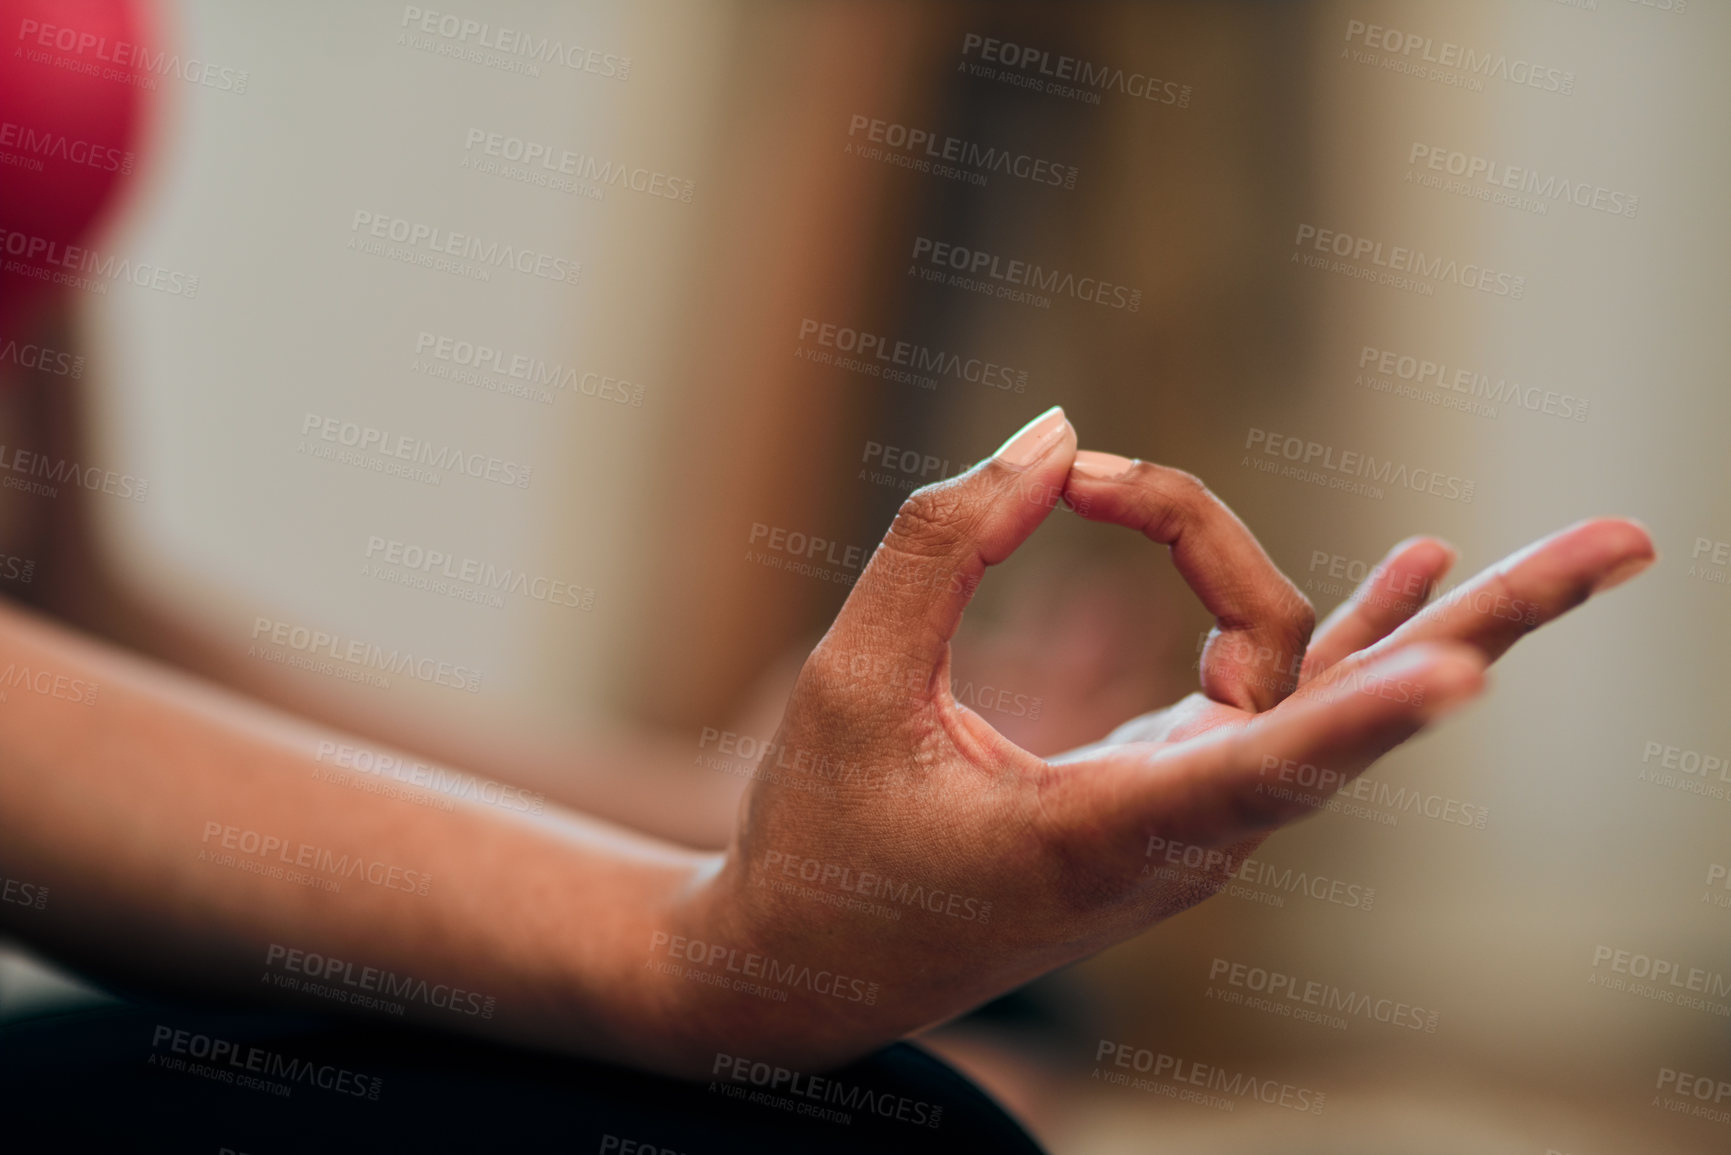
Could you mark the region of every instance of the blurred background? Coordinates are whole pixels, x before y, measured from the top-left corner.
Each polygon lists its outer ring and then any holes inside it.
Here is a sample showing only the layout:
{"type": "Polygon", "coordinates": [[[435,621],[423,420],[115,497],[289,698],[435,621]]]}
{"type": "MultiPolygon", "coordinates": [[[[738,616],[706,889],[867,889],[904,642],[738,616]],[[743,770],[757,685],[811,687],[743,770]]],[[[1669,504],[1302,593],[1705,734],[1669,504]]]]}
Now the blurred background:
{"type": "MultiPolygon", "coordinates": [[[[733,755],[773,732],[790,678],[910,488],[961,471],[1047,405],[1063,404],[1087,446],[1176,465],[1205,479],[1326,614],[1394,541],[1424,531],[1456,544],[1461,578],[1550,530],[1597,513],[1641,518],[1661,551],[1650,574],[1523,644],[1498,665],[1488,699],[1382,762],[1335,807],[1270,840],[1260,859],[1375,894],[1355,907],[1270,884],[1227,895],[928,1036],[1059,1152],[1708,1152],[1731,1148],[1731,1099],[1702,1105],[1664,1071],[1731,1081],[1731,676],[1731,390],[1727,390],[1729,9],[1681,0],[1266,4],[600,3],[88,3],[16,6],[4,122],[89,114],[51,136],[0,130],[0,229],[53,238],[97,178],[115,186],[79,259],[5,247],[0,443],[147,484],[0,493],[5,593],[287,709],[700,847],[723,844],[750,762],[733,755]],[[1112,1082],[1123,1046],[1323,1094],[1321,1113],[1112,1082]],[[481,674],[477,692],[400,677],[366,679],[270,639],[278,623],[427,655],[481,674]],[[176,61],[112,73],[41,26],[115,19],[176,61]],[[401,439],[492,459],[491,476],[405,465],[401,439]],[[1270,974],[1335,1001],[1311,1022],[1267,993],[1270,974]],[[1040,265],[1054,288],[999,294],[1010,261],[1040,265]],[[1389,463],[1379,481],[1332,467],[1348,452],[1389,463]],[[1642,990],[1657,960],[1695,978],[1642,990]],[[75,163],[73,140],[117,150],[75,163]]],[[[1056,754],[1189,691],[1206,618],[1154,546],[1060,511],[983,586],[957,644],[955,694],[1034,752],[1056,754]]],[[[0,962],[0,1012],[61,996],[70,980],[14,949],[0,962]]]]}

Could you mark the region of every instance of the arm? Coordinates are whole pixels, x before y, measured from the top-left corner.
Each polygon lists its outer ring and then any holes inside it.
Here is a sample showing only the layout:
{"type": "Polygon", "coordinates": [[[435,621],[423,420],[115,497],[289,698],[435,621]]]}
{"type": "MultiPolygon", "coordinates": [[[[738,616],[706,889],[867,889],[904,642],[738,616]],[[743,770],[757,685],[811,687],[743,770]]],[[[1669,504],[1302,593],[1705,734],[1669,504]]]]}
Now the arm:
{"type": "Polygon", "coordinates": [[[1422,611],[1413,593],[1440,578],[1453,558],[1429,538],[1401,545],[1312,640],[1313,612],[1231,513],[1190,476],[1149,464],[1077,452],[1074,431],[1058,413],[1036,423],[985,463],[911,497],[797,680],[773,748],[763,757],[726,856],[688,852],[566,813],[535,818],[479,806],[443,813],[319,781],[316,748],[331,736],[99,648],[13,612],[0,612],[0,659],[101,684],[94,707],[15,689],[0,707],[0,870],[53,890],[48,911],[6,911],[11,926],[51,952],[92,966],[124,945],[131,976],[210,989],[257,991],[273,949],[312,952],[497,998],[493,1020],[430,1010],[420,1017],[693,1076],[711,1073],[720,1054],[820,1070],[963,1011],[1031,978],[1135,934],[1215,893],[1267,834],[1327,800],[1261,791],[1267,768],[1288,759],[1329,769],[1337,786],[1482,687],[1484,667],[1525,634],[1643,567],[1653,556],[1645,532],[1628,521],[1589,521],[1534,544],[1422,611]],[[1138,528],[1163,545],[1220,625],[1202,660],[1203,693],[1127,724],[1102,742],[1048,762],[1015,747],[948,693],[949,641],[985,568],[1010,556],[1062,495],[1085,517],[1138,528]],[[334,893],[319,851],[430,878],[423,894],[345,875],[334,893]],[[249,831],[273,846],[315,884],[245,872],[203,853],[244,855],[249,831]],[[1171,870],[1150,849],[1191,848],[1171,870]]]}
{"type": "MultiPolygon", "coordinates": [[[[400,997],[412,1019],[655,1065],[665,1060],[651,1041],[678,1038],[655,999],[665,991],[637,980],[652,929],[667,925],[710,859],[564,810],[532,815],[504,805],[458,802],[450,812],[328,780],[332,763],[318,758],[319,743],[345,739],[90,641],[11,607],[0,609],[0,875],[49,890],[43,910],[0,902],[0,926],[98,977],[214,996],[258,997],[263,974],[305,975],[309,953],[352,963],[351,980],[368,967],[429,985],[421,997],[400,997]],[[477,994],[448,1010],[438,986],[477,994]],[[471,1009],[496,999],[491,1018],[471,1009]]],[[[339,1005],[303,998],[299,1006],[338,1011],[339,1005]]]]}
{"type": "MultiPolygon", "coordinates": [[[[92,502],[106,501],[72,485],[51,502],[11,489],[0,489],[0,551],[36,562],[33,582],[8,584],[5,594],[95,637],[102,638],[347,735],[344,742],[376,743],[488,776],[618,824],[688,846],[715,849],[725,846],[743,784],[736,777],[693,770],[691,737],[624,725],[605,733],[587,733],[580,748],[479,732],[471,724],[383,709],[376,700],[313,685],[323,679],[288,676],[281,668],[244,657],[232,638],[216,636],[176,604],[156,599],[98,546],[92,502]]],[[[80,440],[78,384],[0,364],[0,445],[21,445],[55,459],[86,460],[91,448],[80,440]]],[[[65,347],[67,318],[55,311],[35,339],[65,347]]]]}

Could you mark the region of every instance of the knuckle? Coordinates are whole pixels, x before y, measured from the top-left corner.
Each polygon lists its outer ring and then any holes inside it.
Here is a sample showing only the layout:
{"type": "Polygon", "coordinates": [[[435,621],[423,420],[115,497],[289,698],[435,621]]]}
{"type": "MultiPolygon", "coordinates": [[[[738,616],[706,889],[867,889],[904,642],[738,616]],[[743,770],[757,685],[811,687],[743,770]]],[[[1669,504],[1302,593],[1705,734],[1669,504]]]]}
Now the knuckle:
{"type": "Polygon", "coordinates": [[[1285,610],[1285,616],[1302,639],[1307,640],[1311,637],[1317,622],[1317,612],[1311,600],[1288,579],[1285,583],[1287,590],[1287,606],[1285,610]]]}
{"type": "Polygon", "coordinates": [[[1202,479],[1187,471],[1166,467],[1166,481],[1178,496],[1199,500],[1213,497],[1202,479]]]}
{"type": "Polygon", "coordinates": [[[967,503],[959,487],[944,481],[914,491],[903,503],[891,525],[885,542],[903,552],[920,556],[936,556],[949,553],[966,538],[967,503]]]}
{"type": "Polygon", "coordinates": [[[1181,470],[1148,462],[1140,462],[1133,468],[1130,477],[1140,490],[1141,519],[1143,532],[1160,541],[1171,541],[1186,531],[1196,520],[1195,514],[1207,492],[1200,479],[1181,470]]]}
{"type": "Polygon", "coordinates": [[[862,684],[869,684],[872,663],[864,653],[837,646],[826,641],[813,650],[798,673],[789,706],[797,705],[802,722],[823,733],[846,734],[857,728],[868,709],[868,697],[860,692],[862,684]]]}
{"type": "Polygon", "coordinates": [[[846,647],[826,638],[815,647],[802,665],[795,683],[795,693],[810,696],[823,696],[844,684],[850,676],[855,657],[846,647]]]}
{"type": "Polygon", "coordinates": [[[1199,477],[1186,471],[1170,467],[1154,467],[1161,470],[1157,477],[1163,500],[1172,507],[1176,515],[1190,521],[1197,511],[1210,504],[1217,504],[1218,500],[1199,477]]]}
{"type": "Polygon", "coordinates": [[[821,708],[842,718],[877,713],[887,709],[902,709],[923,699],[930,691],[934,665],[915,656],[876,645],[854,646],[831,637],[819,643],[803,665],[795,684],[795,693],[808,707],[821,708]]]}

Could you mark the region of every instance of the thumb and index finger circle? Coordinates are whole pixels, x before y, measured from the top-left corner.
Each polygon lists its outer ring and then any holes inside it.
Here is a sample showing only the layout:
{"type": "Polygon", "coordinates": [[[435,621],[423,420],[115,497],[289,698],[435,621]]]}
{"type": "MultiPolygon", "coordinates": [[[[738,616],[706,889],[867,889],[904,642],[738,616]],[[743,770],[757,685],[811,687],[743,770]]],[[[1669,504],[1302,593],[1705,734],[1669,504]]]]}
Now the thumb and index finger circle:
{"type": "Polygon", "coordinates": [[[1199,663],[1204,693],[1212,700],[1257,714],[1273,707],[1294,690],[1316,618],[1310,602],[1268,556],[1243,522],[1197,478],[1180,470],[1106,453],[1083,451],[1077,454],[1065,494],[1082,517],[1138,529],[1153,541],[1169,546],[1176,569],[1217,621],[1201,652],[1199,663]]]}
{"type": "Polygon", "coordinates": [[[850,682],[864,677],[881,686],[919,693],[931,691],[941,670],[947,666],[947,647],[986,568],[1007,559],[1064,499],[1065,484],[1077,451],[1076,432],[1061,408],[1055,406],[1030,421],[991,456],[960,475],[921,488],[908,496],[814,655],[832,665],[844,663],[850,682]]]}

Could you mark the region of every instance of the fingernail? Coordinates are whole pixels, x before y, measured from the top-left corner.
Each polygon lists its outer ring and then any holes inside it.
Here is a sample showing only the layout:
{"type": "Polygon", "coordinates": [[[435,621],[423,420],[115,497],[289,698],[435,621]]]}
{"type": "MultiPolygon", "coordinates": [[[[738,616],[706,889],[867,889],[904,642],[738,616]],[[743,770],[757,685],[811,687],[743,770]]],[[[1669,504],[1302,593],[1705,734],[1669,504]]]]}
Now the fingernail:
{"type": "Polygon", "coordinates": [[[1636,556],[1616,565],[1596,582],[1592,589],[1592,594],[1598,594],[1622,584],[1647,569],[1656,559],[1650,555],[1644,557],[1636,556]]]}
{"type": "Polygon", "coordinates": [[[1424,538],[1439,547],[1442,551],[1446,560],[1446,564],[1450,569],[1459,559],[1459,551],[1453,544],[1433,536],[1428,536],[1424,538]]]}
{"type": "Polygon", "coordinates": [[[1138,464],[1137,460],[1111,453],[1096,451],[1079,451],[1072,467],[1073,471],[1088,479],[1109,480],[1124,476],[1138,464]]]}
{"type": "Polygon", "coordinates": [[[1061,406],[1054,406],[1029,422],[1010,438],[992,456],[1004,464],[1018,468],[1030,465],[1041,458],[1061,436],[1067,422],[1061,406]]]}
{"type": "Polygon", "coordinates": [[[1401,540],[1388,551],[1387,558],[1398,557],[1416,545],[1427,542],[1441,548],[1450,566],[1459,559],[1458,550],[1450,543],[1431,534],[1417,534],[1401,540]]]}
{"type": "Polygon", "coordinates": [[[1486,674],[1482,669],[1474,670],[1469,668],[1452,680],[1446,680],[1432,686],[1428,697],[1433,721],[1454,712],[1477,699],[1483,694],[1486,684],[1486,674]]]}

